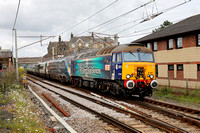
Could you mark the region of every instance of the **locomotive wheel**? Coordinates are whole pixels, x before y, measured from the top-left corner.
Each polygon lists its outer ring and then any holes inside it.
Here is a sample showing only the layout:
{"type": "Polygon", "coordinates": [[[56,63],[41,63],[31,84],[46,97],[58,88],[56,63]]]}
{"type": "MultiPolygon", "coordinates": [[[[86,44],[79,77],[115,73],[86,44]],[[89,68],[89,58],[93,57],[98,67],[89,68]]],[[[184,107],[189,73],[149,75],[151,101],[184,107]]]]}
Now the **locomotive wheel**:
{"type": "Polygon", "coordinates": [[[82,79],[79,79],[78,83],[78,87],[81,88],[83,86],[83,82],[82,79]]]}
{"type": "Polygon", "coordinates": [[[115,95],[119,95],[119,90],[120,86],[116,83],[115,84],[114,82],[113,87],[112,86],[110,90],[111,94],[115,95]]]}
{"type": "Polygon", "coordinates": [[[102,85],[101,92],[105,93],[109,91],[109,86],[105,85],[102,85]]]}

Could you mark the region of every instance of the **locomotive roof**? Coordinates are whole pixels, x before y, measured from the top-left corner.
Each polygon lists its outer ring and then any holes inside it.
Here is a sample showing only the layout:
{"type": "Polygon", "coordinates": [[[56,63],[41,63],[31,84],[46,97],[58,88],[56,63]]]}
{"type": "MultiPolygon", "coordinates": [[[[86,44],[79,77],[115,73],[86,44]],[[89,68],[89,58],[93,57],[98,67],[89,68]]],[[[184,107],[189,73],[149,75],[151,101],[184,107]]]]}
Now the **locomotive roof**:
{"type": "Polygon", "coordinates": [[[78,54],[79,55],[75,56],[75,59],[88,58],[90,57],[101,56],[111,55],[112,53],[123,52],[129,52],[129,51],[133,52],[137,52],[139,50],[141,52],[153,53],[152,52],[152,51],[144,46],[143,44],[136,43],[132,43],[130,44],[126,44],[113,46],[105,48],[98,50],[94,49],[96,50],[92,50],[84,53],[78,54]]]}
{"type": "Polygon", "coordinates": [[[127,52],[131,51],[132,52],[137,52],[140,48],[140,52],[143,52],[152,53],[152,51],[144,46],[143,44],[133,43],[132,44],[128,44],[120,45],[114,49],[113,49],[112,53],[121,52],[127,52]]]}

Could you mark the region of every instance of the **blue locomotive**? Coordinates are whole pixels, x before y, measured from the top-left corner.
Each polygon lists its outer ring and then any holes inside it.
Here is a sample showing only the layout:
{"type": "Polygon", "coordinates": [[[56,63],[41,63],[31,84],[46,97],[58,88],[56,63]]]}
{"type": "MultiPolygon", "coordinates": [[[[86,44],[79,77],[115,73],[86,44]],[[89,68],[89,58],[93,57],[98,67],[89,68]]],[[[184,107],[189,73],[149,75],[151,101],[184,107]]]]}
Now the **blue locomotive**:
{"type": "MultiPolygon", "coordinates": [[[[153,52],[145,47],[144,45],[138,44],[125,44],[123,45],[113,46],[101,49],[95,50],[91,50],[61,59],[47,62],[43,69],[45,73],[41,75],[43,75],[50,78],[57,79],[63,82],[66,81],[76,85],[80,87],[84,86],[92,88],[97,89],[103,92],[110,92],[115,95],[122,95],[126,97],[133,95],[138,95],[141,97],[148,96],[152,96],[152,91],[156,88],[158,84],[155,78],[155,63],[154,59],[153,52]]],[[[37,72],[40,73],[40,71],[37,72]]]]}

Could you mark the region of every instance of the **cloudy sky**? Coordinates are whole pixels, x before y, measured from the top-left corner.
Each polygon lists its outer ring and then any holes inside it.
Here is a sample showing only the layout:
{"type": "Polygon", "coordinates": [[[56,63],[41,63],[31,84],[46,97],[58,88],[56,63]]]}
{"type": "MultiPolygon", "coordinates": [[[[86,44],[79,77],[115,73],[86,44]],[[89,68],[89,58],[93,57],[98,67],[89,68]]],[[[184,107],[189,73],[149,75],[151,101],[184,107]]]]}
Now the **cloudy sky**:
{"type": "MultiPolygon", "coordinates": [[[[140,7],[152,0],[81,0],[21,0],[19,12],[16,25],[17,33],[18,36],[57,36],[42,42],[42,47],[40,43],[18,50],[19,57],[37,57],[45,55],[47,52],[47,47],[50,41],[57,41],[60,34],[63,41],[69,41],[71,31],[76,36],[85,36],[92,35],[88,32],[93,32],[113,35],[118,33],[119,37],[119,41],[121,44],[130,42],[148,34],[166,20],[168,20],[175,23],[186,18],[200,13],[200,7],[199,9],[200,1],[198,0],[193,0],[173,9],[170,8],[190,0],[157,0],[145,6],[140,7]],[[114,21],[101,25],[102,24],[127,12],[128,12],[134,9],[138,9],[114,21]],[[145,22],[141,23],[144,19],[149,18],[153,15],[161,12],[164,13],[155,18],[145,22]],[[107,6],[112,3],[114,3],[104,10],[95,15],[89,19],[86,19],[107,6]],[[74,26],[84,20],[86,20],[77,26],[74,26]]],[[[18,4],[18,0],[1,0],[0,9],[0,46],[4,49],[11,49],[14,44],[13,31],[12,31],[18,4]]],[[[32,43],[39,40],[39,38],[22,38],[18,37],[17,40],[18,44],[18,48],[32,43]]]]}

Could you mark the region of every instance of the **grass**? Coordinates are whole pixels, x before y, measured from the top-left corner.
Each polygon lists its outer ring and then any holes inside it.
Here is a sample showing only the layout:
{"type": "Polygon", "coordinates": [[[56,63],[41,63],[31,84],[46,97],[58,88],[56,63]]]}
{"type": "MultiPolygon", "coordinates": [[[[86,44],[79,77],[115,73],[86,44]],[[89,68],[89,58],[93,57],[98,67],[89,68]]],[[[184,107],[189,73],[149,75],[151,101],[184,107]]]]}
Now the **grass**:
{"type": "Polygon", "coordinates": [[[0,77],[0,132],[19,133],[32,133],[39,132],[44,133],[48,132],[43,125],[44,122],[42,120],[40,114],[37,109],[36,106],[32,103],[27,94],[24,90],[21,84],[22,78],[24,74],[25,76],[25,72],[23,69],[19,69],[19,75],[20,79],[18,83],[16,80],[16,75],[15,71],[7,71],[1,74],[0,77]]]}
{"type": "Polygon", "coordinates": [[[48,132],[46,131],[44,126],[42,126],[42,122],[40,118],[40,115],[35,106],[28,98],[27,94],[23,91],[19,90],[14,90],[16,91],[11,91],[9,94],[9,98],[11,98],[13,104],[7,107],[8,112],[14,115],[14,117],[13,119],[9,119],[9,118],[4,121],[0,120],[0,133],[2,129],[3,130],[8,130],[9,132],[16,133],[16,132],[21,133],[28,132],[32,133],[33,132],[39,132],[44,133],[48,132]]]}
{"type": "Polygon", "coordinates": [[[157,91],[154,91],[153,97],[158,98],[156,99],[167,100],[171,99],[182,103],[185,103],[193,105],[200,107],[200,90],[198,89],[193,90],[189,90],[189,94],[187,95],[186,89],[170,88],[166,86],[162,86],[157,89],[157,91]]]}

